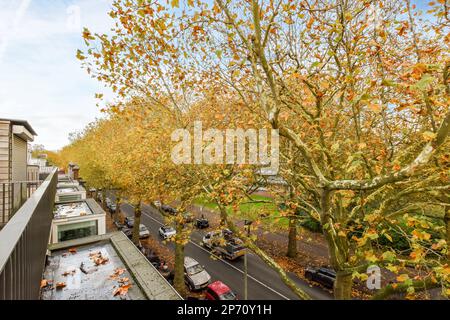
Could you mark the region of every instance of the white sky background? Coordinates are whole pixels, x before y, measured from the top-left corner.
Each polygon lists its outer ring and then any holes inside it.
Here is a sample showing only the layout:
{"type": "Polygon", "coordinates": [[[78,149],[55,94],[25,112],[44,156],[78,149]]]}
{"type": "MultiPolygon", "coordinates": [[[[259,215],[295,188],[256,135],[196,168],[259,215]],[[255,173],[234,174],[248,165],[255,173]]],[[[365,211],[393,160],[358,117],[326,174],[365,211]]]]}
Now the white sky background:
{"type": "Polygon", "coordinates": [[[43,144],[47,148],[51,150],[59,149],[68,143],[69,132],[80,130],[88,123],[102,116],[96,104],[95,93],[105,91],[102,85],[90,77],[75,57],[77,49],[84,50],[85,46],[81,36],[82,27],[87,26],[92,32],[107,33],[113,23],[108,15],[110,0],[0,0],[0,118],[8,118],[28,120],[37,133],[35,143],[43,144]]]}
{"type": "MultiPolygon", "coordinates": [[[[108,15],[111,0],[0,0],[0,118],[10,118],[27,120],[38,134],[34,143],[43,144],[47,149],[56,150],[67,144],[69,133],[80,130],[90,122],[102,116],[96,104],[95,93],[104,93],[106,101],[111,100],[112,96],[111,92],[89,76],[75,57],[77,49],[86,49],[81,36],[82,27],[87,26],[92,32],[107,33],[112,25],[112,20],[108,15]],[[80,25],[74,25],[78,18],[76,14],[79,9],[80,25]]],[[[412,0],[420,8],[425,6],[426,0],[412,0]]]]}

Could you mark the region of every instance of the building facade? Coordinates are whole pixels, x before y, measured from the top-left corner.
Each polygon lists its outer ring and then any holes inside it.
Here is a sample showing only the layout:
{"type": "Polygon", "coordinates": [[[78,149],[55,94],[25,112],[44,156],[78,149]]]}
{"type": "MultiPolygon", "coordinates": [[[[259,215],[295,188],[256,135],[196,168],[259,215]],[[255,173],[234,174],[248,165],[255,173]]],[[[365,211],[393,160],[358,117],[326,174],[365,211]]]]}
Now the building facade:
{"type": "Polygon", "coordinates": [[[2,119],[0,117],[0,226],[6,223],[11,215],[13,215],[28,197],[30,192],[28,183],[27,185],[29,171],[28,166],[28,143],[33,141],[36,133],[26,120],[2,119]]]}

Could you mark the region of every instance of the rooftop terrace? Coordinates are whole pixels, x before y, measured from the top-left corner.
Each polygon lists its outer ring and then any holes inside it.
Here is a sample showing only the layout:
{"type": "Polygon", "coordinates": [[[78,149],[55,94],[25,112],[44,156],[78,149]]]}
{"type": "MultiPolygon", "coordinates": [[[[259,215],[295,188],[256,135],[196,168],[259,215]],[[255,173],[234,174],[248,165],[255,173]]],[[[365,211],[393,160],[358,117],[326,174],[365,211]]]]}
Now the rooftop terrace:
{"type": "Polygon", "coordinates": [[[60,243],[49,247],[51,254],[47,262],[42,283],[41,299],[46,300],[138,300],[146,299],[159,300],[177,300],[181,299],[178,294],[122,232],[117,232],[105,235],[89,237],[60,243]]]}
{"type": "Polygon", "coordinates": [[[55,205],[54,213],[54,217],[55,219],[59,219],[77,217],[89,215],[93,215],[93,212],[86,202],[84,201],[79,201],[81,202],[77,202],[60,204],[55,205]]]}
{"type": "Polygon", "coordinates": [[[66,193],[77,192],[78,190],[78,188],[74,187],[64,187],[62,188],[57,188],[57,193],[59,194],[66,193]]]}

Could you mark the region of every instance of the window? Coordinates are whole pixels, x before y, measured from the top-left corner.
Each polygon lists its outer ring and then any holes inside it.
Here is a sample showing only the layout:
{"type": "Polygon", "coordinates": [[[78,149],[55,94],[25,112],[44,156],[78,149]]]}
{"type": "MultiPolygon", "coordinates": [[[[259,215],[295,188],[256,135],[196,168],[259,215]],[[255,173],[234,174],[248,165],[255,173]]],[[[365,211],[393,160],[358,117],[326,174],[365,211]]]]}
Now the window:
{"type": "Polygon", "coordinates": [[[203,270],[202,266],[201,266],[198,264],[191,266],[187,268],[187,273],[190,275],[192,275],[202,272],[203,270]]]}
{"type": "Polygon", "coordinates": [[[92,221],[88,221],[70,224],[67,224],[58,226],[58,242],[81,238],[94,235],[97,235],[97,219],[92,221]]]}

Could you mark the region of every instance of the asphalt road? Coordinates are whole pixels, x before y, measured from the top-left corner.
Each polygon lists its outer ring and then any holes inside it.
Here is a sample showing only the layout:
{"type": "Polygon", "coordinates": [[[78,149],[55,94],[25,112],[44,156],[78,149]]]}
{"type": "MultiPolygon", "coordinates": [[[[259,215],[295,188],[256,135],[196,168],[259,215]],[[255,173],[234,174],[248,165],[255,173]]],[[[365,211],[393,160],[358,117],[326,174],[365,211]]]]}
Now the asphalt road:
{"type": "MultiPolygon", "coordinates": [[[[190,242],[185,248],[185,255],[193,258],[203,265],[212,278],[212,281],[220,280],[226,284],[237,294],[239,299],[243,299],[244,295],[244,259],[242,258],[232,261],[211,258],[211,253],[200,245],[204,232],[199,230],[193,230],[190,242]]],[[[253,252],[248,252],[248,298],[252,300],[283,300],[298,299],[296,295],[283,283],[278,274],[257,256],[253,252]]],[[[158,230],[164,221],[164,217],[154,208],[148,205],[143,205],[141,221],[149,230],[153,238],[161,240],[158,234],[158,230]]],[[[330,293],[318,287],[311,287],[308,283],[292,274],[288,275],[306,292],[314,299],[321,299],[323,300],[332,299],[330,293]]],[[[133,207],[128,204],[123,204],[121,208],[122,212],[127,216],[133,216],[133,207]]],[[[173,250],[175,245],[170,243],[166,245],[173,250]]]]}

